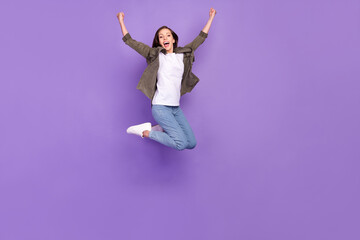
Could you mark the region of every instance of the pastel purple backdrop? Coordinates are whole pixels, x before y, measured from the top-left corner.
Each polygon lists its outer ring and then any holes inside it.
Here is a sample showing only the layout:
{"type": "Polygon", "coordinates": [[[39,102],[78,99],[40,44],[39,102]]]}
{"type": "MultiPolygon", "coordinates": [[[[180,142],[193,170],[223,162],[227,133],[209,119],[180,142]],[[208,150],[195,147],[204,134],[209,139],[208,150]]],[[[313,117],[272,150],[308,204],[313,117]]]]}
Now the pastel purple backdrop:
{"type": "Polygon", "coordinates": [[[279,1],[228,1],[149,1],[3,1],[0,6],[1,33],[0,140],[0,240],[122,239],[127,240],[153,239],[258,240],[317,240],[360,239],[360,168],[360,112],[360,67],[360,2],[356,0],[279,1]],[[155,123],[151,115],[150,101],[135,87],[146,65],[145,59],[123,43],[121,29],[116,17],[117,12],[124,11],[127,29],[134,39],[151,45],[156,30],[163,25],[171,27],[179,36],[179,45],[184,46],[195,38],[206,24],[211,6],[217,13],[206,40],[196,52],[193,72],[201,79],[194,90],[182,98],[181,105],[197,137],[198,145],[194,150],[175,151],[150,140],[126,134],[127,126],[148,121],[155,123]]]}

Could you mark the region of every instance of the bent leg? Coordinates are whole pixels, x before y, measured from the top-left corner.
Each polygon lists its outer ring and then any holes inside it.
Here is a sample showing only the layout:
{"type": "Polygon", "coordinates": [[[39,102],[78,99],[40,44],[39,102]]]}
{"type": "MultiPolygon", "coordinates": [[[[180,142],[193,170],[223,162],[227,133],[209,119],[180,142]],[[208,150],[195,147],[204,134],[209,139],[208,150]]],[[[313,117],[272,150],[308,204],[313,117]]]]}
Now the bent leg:
{"type": "Polygon", "coordinates": [[[173,108],[171,107],[159,105],[153,105],[152,110],[152,114],[157,123],[164,129],[164,132],[156,131],[150,131],[149,138],[165,145],[173,148],[179,150],[184,150],[187,146],[187,140],[185,135],[181,127],[175,118],[172,111],[173,108]]]}
{"type": "Polygon", "coordinates": [[[179,106],[178,108],[175,112],[174,116],[176,120],[182,129],[185,135],[187,140],[187,144],[186,148],[189,149],[194,149],[197,143],[195,136],[190,125],[187,120],[181,108],[179,106]]]}

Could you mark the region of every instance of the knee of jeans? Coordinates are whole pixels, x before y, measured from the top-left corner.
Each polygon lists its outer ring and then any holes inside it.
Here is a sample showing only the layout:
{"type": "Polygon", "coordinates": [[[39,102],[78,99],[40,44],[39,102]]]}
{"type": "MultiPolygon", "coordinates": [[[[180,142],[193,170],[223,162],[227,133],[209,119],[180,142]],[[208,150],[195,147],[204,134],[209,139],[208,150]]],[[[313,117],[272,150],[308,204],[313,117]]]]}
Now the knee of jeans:
{"type": "Polygon", "coordinates": [[[186,149],[187,147],[187,142],[182,140],[180,142],[179,140],[176,144],[176,149],[180,151],[186,149]]]}
{"type": "Polygon", "coordinates": [[[195,148],[196,144],[197,146],[197,142],[194,138],[194,140],[190,141],[187,146],[187,149],[191,149],[195,148]]]}

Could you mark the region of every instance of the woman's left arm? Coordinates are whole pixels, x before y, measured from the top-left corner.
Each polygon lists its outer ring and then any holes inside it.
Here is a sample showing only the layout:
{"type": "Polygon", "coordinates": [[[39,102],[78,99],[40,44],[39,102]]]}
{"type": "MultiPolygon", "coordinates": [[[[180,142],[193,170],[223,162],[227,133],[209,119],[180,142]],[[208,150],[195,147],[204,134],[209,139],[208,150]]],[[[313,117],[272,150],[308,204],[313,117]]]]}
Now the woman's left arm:
{"type": "Polygon", "coordinates": [[[213,20],[215,16],[216,12],[216,10],[212,8],[211,7],[209,14],[209,19],[202,31],[208,34],[210,28],[213,20]]]}
{"type": "Polygon", "coordinates": [[[185,46],[190,48],[194,51],[204,42],[207,37],[208,33],[209,30],[212,22],[215,16],[216,12],[212,7],[210,10],[209,16],[210,16],[208,21],[204,28],[203,29],[197,37],[190,43],[185,46]]]}

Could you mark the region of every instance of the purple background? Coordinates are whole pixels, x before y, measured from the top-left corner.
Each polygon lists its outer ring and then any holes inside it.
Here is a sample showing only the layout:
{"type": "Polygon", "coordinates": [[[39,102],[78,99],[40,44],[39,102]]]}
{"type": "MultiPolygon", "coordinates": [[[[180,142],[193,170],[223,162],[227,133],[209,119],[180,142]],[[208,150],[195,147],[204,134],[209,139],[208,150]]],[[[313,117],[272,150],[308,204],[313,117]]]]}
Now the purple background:
{"type": "Polygon", "coordinates": [[[360,97],[360,0],[316,1],[249,1],[189,1],[83,1],[44,1],[2,1],[0,5],[1,39],[0,70],[0,240],[125,239],[217,240],[221,239],[272,240],[336,239],[360,240],[360,163],[360,113],[359,109],[360,97]],[[156,30],[163,24],[173,28],[180,38],[179,45],[184,46],[195,38],[207,22],[210,6],[218,11],[205,42],[197,50],[193,71],[201,80],[193,91],[182,98],[181,105],[197,137],[198,145],[194,150],[176,151],[149,140],[126,134],[127,126],[148,121],[155,123],[151,115],[150,101],[135,87],[146,65],[145,59],[123,43],[120,26],[116,18],[116,12],[124,11],[126,27],[134,39],[151,45],[156,30]]]}

